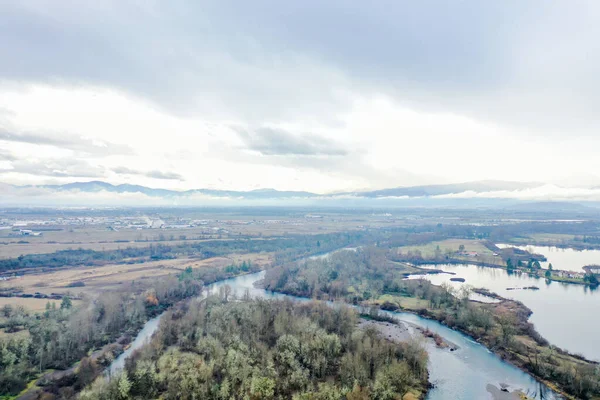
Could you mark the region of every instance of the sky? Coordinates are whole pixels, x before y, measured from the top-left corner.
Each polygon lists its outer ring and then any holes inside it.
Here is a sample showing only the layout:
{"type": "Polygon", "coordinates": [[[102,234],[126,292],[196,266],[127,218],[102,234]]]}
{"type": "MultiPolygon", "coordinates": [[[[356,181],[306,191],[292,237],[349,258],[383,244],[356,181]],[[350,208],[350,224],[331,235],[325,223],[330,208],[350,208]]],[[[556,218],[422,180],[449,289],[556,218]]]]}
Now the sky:
{"type": "Polygon", "coordinates": [[[110,0],[102,1],[22,0],[0,3],[0,182],[16,185],[49,184],[96,180],[173,189],[205,188],[239,190],[270,188],[328,193],[342,191],[494,179],[585,187],[600,186],[600,74],[600,3],[591,0],[423,1],[385,1],[324,0],[286,1],[110,0]]]}

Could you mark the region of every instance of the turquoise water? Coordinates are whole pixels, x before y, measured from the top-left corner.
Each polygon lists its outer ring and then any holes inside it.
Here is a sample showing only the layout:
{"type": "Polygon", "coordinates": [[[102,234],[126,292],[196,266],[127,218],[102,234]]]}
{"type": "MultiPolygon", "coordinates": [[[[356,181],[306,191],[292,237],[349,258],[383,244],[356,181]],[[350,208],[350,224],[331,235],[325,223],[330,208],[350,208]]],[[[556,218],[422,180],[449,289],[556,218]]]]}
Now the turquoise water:
{"type": "MultiPolygon", "coordinates": [[[[511,391],[519,389],[528,394],[530,398],[551,400],[560,398],[543,385],[539,383],[529,375],[503,361],[484,347],[459,332],[450,329],[434,321],[427,320],[413,314],[386,312],[396,318],[431,330],[441,335],[444,339],[457,345],[459,349],[453,352],[448,349],[437,348],[430,340],[424,343],[430,357],[429,366],[430,380],[435,386],[427,396],[427,400],[478,400],[493,399],[489,389],[489,384],[498,389],[502,383],[508,385],[511,391]]],[[[296,301],[311,301],[307,299],[294,297],[268,291],[254,287],[254,283],[264,278],[265,271],[222,281],[208,286],[209,291],[217,291],[221,287],[229,285],[239,297],[246,292],[253,297],[273,299],[280,299],[287,298],[296,301]]],[[[136,339],[134,345],[142,345],[153,333],[159,324],[153,322],[151,329],[144,329],[136,339]]],[[[130,350],[134,349],[133,344],[130,350]]]]}

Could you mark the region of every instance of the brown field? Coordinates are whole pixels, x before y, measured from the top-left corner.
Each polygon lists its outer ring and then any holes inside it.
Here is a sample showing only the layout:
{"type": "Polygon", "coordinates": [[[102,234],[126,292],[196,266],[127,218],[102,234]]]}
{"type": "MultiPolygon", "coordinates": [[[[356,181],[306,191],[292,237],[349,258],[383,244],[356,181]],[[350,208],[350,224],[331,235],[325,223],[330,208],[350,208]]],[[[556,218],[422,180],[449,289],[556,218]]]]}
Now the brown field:
{"type": "Polygon", "coordinates": [[[295,234],[306,234],[327,233],[406,224],[404,220],[384,218],[376,218],[369,216],[325,216],[320,219],[309,219],[285,216],[262,217],[236,216],[234,220],[229,216],[214,216],[209,225],[186,228],[164,229],[136,229],[130,228],[112,231],[105,225],[73,226],[64,225],[37,227],[31,225],[28,229],[44,231],[42,236],[10,236],[16,232],[0,231],[0,259],[13,258],[21,255],[51,253],[56,251],[82,248],[102,251],[128,247],[143,247],[153,244],[172,245],[182,243],[185,236],[186,242],[219,239],[228,240],[241,236],[249,236],[257,238],[265,238],[295,234]]]}
{"type": "MultiPolygon", "coordinates": [[[[256,254],[232,254],[226,257],[216,257],[203,260],[186,258],[171,260],[164,260],[132,264],[111,264],[100,267],[96,266],[92,267],[88,266],[57,270],[39,274],[29,274],[12,280],[0,282],[0,288],[19,287],[26,293],[33,293],[38,292],[46,294],[54,293],[95,296],[102,292],[136,280],[154,278],[180,272],[187,267],[198,268],[213,266],[222,267],[234,263],[238,264],[245,261],[264,266],[272,263],[272,253],[258,253],[256,254]],[[82,282],[86,285],[82,287],[67,287],[74,282],[82,282]]],[[[12,298],[18,301],[31,299],[12,298]]]]}
{"type": "Polygon", "coordinates": [[[14,258],[21,255],[36,254],[43,254],[52,253],[56,251],[77,249],[81,248],[99,251],[122,249],[129,247],[136,248],[146,247],[159,244],[164,245],[177,245],[183,243],[190,243],[206,241],[211,239],[180,241],[182,240],[168,241],[144,242],[105,242],[107,243],[95,242],[63,243],[50,243],[39,241],[34,244],[34,238],[27,238],[28,243],[23,244],[14,242],[4,245],[0,245],[0,259],[14,258]]]}
{"type": "MultiPolygon", "coordinates": [[[[48,302],[57,304],[55,305],[59,308],[61,301],[59,300],[37,299],[33,298],[6,298],[0,297],[0,308],[6,305],[11,305],[13,306],[20,305],[33,312],[37,312],[45,310],[46,305],[48,302]]],[[[80,301],[74,300],[73,303],[76,304],[80,301]]]]}

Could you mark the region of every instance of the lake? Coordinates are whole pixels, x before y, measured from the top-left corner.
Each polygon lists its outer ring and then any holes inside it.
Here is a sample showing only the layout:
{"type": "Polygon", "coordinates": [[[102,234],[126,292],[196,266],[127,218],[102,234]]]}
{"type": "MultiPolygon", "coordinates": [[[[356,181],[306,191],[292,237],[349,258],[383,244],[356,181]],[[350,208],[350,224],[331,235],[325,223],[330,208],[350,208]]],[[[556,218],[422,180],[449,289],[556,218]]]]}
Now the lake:
{"type": "Polygon", "coordinates": [[[457,275],[440,274],[422,276],[426,279],[437,285],[447,282],[456,287],[466,284],[479,288],[485,288],[503,297],[518,300],[522,302],[533,311],[530,321],[534,324],[539,333],[552,344],[565,349],[573,353],[579,353],[592,360],[600,360],[600,340],[597,335],[600,330],[600,320],[597,316],[600,309],[600,290],[593,290],[586,286],[554,282],[547,283],[544,278],[534,278],[524,274],[510,274],[504,269],[484,267],[472,265],[452,265],[439,264],[428,267],[454,273],[457,275]],[[541,290],[507,290],[507,288],[522,288],[528,286],[537,286],[541,290]],[[460,277],[466,279],[465,283],[449,281],[451,277],[460,277]]]}
{"type": "Polygon", "coordinates": [[[550,246],[536,246],[530,245],[522,246],[518,246],[507,244],[496,244],[500,248],[513,247],[533,253],[545,255],[547,262],[539,262],[543,268],[547,268],[549,263],[552,263],[554,269],[578,272],[583,272],[582,267],[592,264],[596,264],[600,265],[600,250],[577,250],[570,248],[561,248],[550,246]]]}

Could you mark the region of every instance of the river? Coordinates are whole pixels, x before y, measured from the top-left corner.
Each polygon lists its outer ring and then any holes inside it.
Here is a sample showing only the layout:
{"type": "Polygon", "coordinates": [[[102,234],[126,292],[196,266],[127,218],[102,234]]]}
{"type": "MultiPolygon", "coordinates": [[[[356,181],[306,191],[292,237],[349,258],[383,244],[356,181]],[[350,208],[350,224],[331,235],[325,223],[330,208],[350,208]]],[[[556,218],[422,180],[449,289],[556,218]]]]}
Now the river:
{"type": "Polygon", "coordinates": [[[545,279],[531,277],[525,274],[508,273],[505,269],[483,267],[472,265],[441,265],[437,264],[428,267],[454,273],[455,275],[442,274],[422,276],[436,285],[447,282],[456,287],[466,284],[478,288],[485,288],[504,297],[521,301],[533,311],[530,320],[535,326],[537,331],[552,344],[574,353],[579,353],[592,360],[600,360],[600,348],[598,336],[600,329],[600,320],[596,317],[600,308],[600,290],[592,290],[588,286],[553,282],[547,283],[545,279]],[[510,288],[520,288],[534,286],[540,290],[506,290],[510,288]],[[465,283],[449,281],[453,277],[465,278],[465,283]]]}
{"type": "MultiPolygon", "coordinates": [[[[429,340],[424,342],[430,357],[429,367],[430,379],[436,386],[427,395],[427,400],[494,399],[490,391],[497,391],[501,384],[509,385],[510,391],[519,389],[528,394],[530,398],[551,400],[560,398],[544,386],[537,382],[534,378],[502,360],[483,346],[464,335],[448,328],[435,321],[427,320],[413,314],[386,312],[396,318],[429,329],[441,335],[444,339],[457,345],[459,349],[453,352],[448,349],[440,349],[429,340]]],[[[276,299],[288,298],[297,301],[309,301],[311,300],[267,291],[255,287],[254,283],[262,279],[265,273],[264,271],[218,282],[208,286],[208,292],[216,292],[221,286],[229,285],[239,296],[247,291],[253,297],[276,299]]],[[[129,350],[129,353],[147,341],[158,327],[157,319],[148,322],[148,329],[142,330],[129,350]]],[[[124,365],[118,358],[111,367],[113,374],[124,365]]],[[[124,360],[127,355],[123,354],[120,358],[124,360]]]]}

